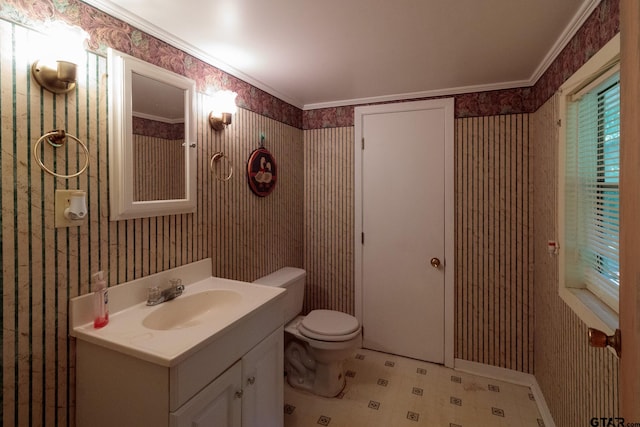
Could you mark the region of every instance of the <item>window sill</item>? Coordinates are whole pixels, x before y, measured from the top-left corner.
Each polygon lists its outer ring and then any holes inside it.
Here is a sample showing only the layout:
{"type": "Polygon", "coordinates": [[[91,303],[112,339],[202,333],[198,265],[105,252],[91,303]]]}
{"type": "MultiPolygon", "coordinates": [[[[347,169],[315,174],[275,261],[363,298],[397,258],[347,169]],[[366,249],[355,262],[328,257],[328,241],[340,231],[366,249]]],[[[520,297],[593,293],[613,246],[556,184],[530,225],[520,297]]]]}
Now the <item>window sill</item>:
{"type": "Polygon", "coordinates": [[[559,292],[560,296],[565,302],[587,326],[603,331],[608,335],[612,335],[619,326],[619,318],[618,314],[587,289],[560,287],[559,292]]]}

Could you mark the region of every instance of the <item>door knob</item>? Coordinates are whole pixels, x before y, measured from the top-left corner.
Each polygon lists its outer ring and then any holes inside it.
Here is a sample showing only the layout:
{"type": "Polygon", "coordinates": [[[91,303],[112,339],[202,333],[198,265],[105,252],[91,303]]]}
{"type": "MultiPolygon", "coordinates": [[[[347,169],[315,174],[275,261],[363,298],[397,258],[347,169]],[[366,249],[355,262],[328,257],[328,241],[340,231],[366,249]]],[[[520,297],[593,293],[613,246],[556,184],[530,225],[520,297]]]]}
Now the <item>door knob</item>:
{"type": "Polygon", "coordinates": [[[621,355],[621,333],[618,328],[614,333],[614,335],[608,336],[603,332],[599,330],[592,328],[588,328],[589,346],[603,348],[607,346],[611,347],[615,350],[618,357],[622,356],[621,355]]]}
{"type": "Polygon", "coordinates": [[[438,269],[441,264],[440,260],[437,258],[435,257],[430,260],[430,262],[431,266],[437,269],[438,269]]]}

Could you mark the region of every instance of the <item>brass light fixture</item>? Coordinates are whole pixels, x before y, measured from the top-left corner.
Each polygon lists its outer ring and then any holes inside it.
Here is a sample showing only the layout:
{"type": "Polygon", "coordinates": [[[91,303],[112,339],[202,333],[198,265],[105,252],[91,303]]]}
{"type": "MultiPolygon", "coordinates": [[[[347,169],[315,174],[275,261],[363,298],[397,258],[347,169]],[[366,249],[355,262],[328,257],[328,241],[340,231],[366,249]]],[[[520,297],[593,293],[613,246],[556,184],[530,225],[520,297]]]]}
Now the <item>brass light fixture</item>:
{"type": "Polygon", "coordinates": [[[31,49],[30,55],[32,59],[31,71],[34,78],[41,87],[55,94],[62,94],[70,92],[76,88],[77,74],[79,68],[83,73],[86,53],[84,45],[89,36],[84,30],[79,27],[69,25],[60,21],[52,21],[43,25],[40,31],[34,34],[34,38],[30,41],[31,49]]]}
{"type": "Polygon", "coordinates": [[[209,116],[209,121],[212,128],[217,131],[222,131],[227,125],[231,124],[232,120],[232,113],[219,113],[219,116],[212,111],[209,116]]]}
{"type": "Polygon", "coordinates": [[[58,60],[55,68],[46,64],[41,61],[37,61],[33,63],[31,68],[32,74],[37,82],[44,88],[56,94],[66,93],[72,91],[76,86],[76,76],[77,68],[76,64],[68,61],[58,60]]]}
{"type": "Polygon", "coordinates": [[[237,93],[227,90],[217,92],[213,96],[211,102],[212,109],[209,115],[209,121],[212,128],[217,131],[221,131],[232,122],[232,116],[237,110],[235,101],[237,93]]]}

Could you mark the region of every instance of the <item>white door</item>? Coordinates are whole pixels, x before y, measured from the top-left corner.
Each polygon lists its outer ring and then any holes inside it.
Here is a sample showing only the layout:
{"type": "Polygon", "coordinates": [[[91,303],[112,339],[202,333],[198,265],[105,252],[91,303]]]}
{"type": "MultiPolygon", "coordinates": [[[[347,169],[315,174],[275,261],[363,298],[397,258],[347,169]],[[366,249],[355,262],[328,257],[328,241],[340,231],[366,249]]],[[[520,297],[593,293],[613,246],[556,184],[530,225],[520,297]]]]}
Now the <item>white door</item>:
{"type": "Polygon", "coordinates": [[[445,183],[446,143],[452,133],[453,121],[452,102],[446,102],[447,109],[440,100],[379,106],[387,110],[361,116],[363,144],[361,169],[362,225],[361,260],[363,347],[437,363],[445,363],[445,265],[448,261],[453,268],[453,259],[447,260],[445,243],[448,225],[445,220],[450,213],[445,208],[447,199],[445,183]]]}

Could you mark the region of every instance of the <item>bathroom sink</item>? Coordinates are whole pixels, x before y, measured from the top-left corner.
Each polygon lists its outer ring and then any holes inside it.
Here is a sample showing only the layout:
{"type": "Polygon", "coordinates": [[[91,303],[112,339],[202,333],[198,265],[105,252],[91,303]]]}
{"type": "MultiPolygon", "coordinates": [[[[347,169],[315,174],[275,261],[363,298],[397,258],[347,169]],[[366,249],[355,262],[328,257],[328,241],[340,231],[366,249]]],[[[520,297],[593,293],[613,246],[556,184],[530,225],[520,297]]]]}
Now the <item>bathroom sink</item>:
{"type": "MultiPolygon", "coordinates": [[[[71,299],[69,318],[73,336],[83,341],[110,349],[163,367],[176,367],[194,355],[206,350],[212,354],[208,365],[217,375],[254,346],[257,341],[282,325],[285,289],[211,276],[211,258],[192,263],[109,287],[110,321],[104,328],[94,328],[94,294],[88,293],[71,299]],[[148,289],[159,284],[164,285],[176,278],[181,278],[184,288],[183,294],[172,300],[153,306],[147,306],[148,289]]],[[[206,385],[191,381],[201,388],[206,385]]]]}
{"type": "Polygon", "coordinates": [[[142,323],[144,327],[154,330],[171,330],[188,328],[199,325],[204,322],[213,320],[217,317],[223,317],[230,309],[234,309],[242,300],[241,294],[233,290],[215,289],[196,293],[189,295],[183,295],[169,301],[163,303],[143,319],[142,323]]]}

